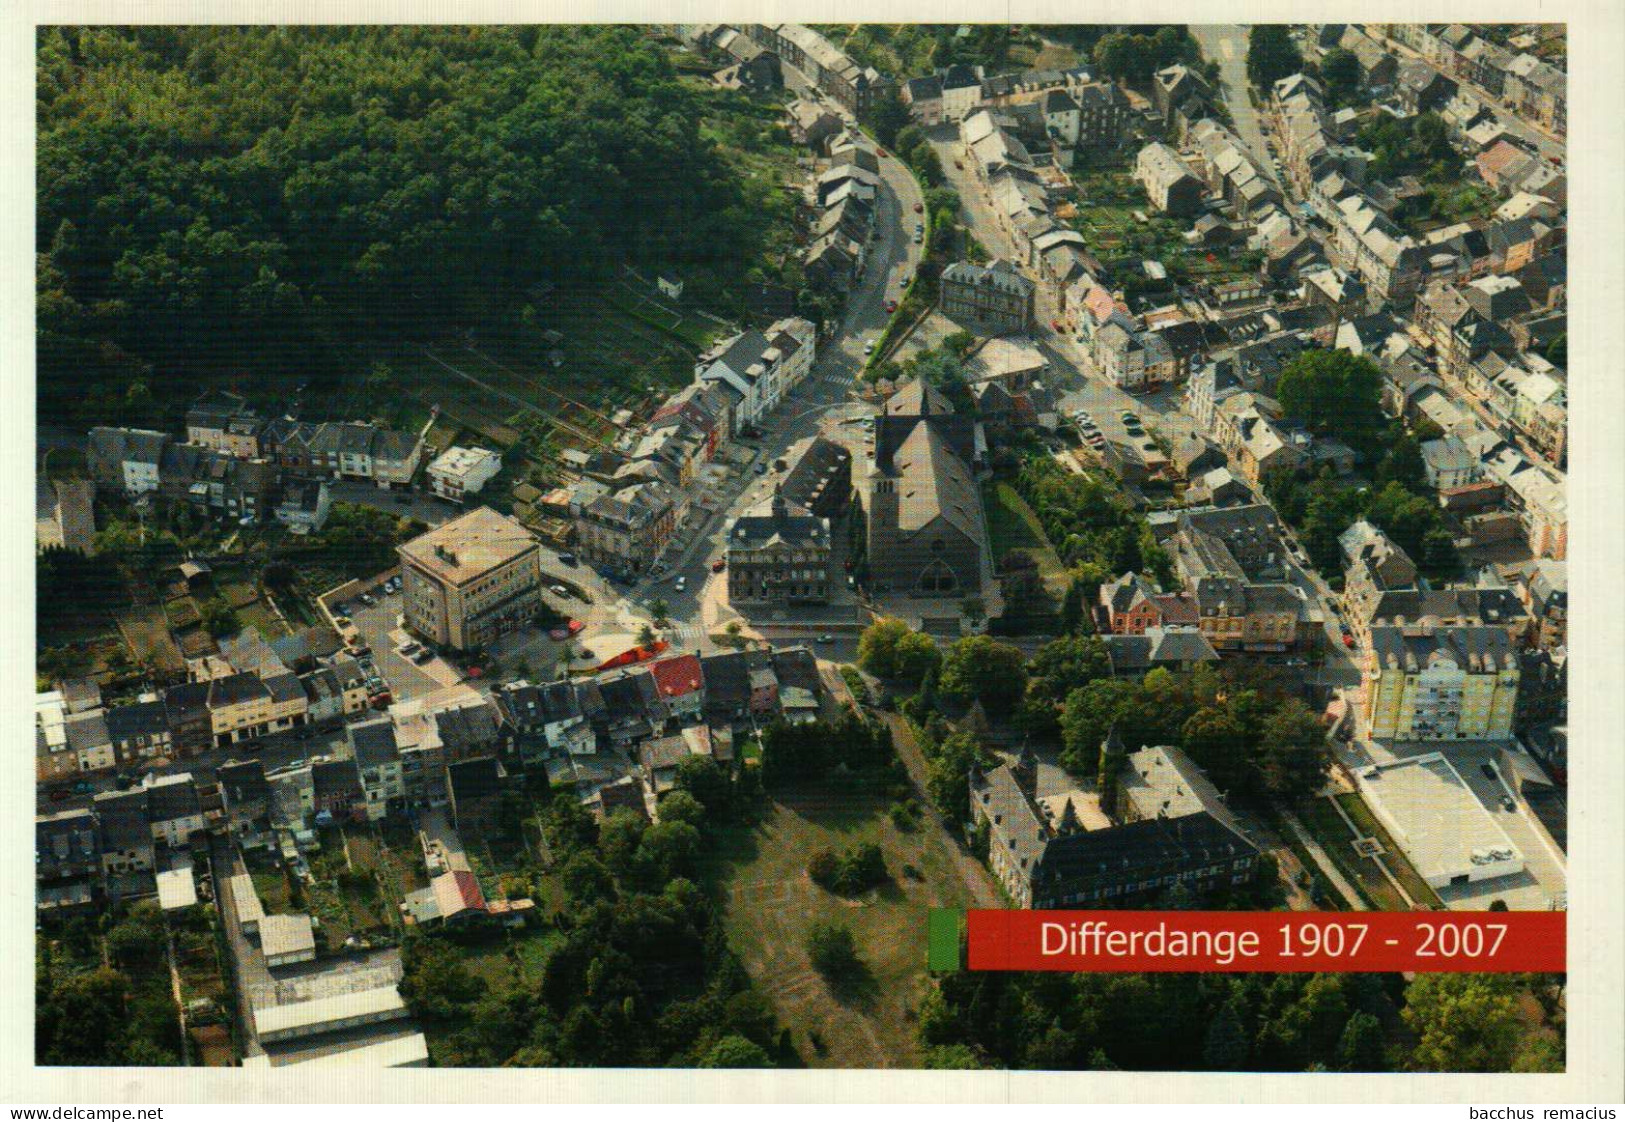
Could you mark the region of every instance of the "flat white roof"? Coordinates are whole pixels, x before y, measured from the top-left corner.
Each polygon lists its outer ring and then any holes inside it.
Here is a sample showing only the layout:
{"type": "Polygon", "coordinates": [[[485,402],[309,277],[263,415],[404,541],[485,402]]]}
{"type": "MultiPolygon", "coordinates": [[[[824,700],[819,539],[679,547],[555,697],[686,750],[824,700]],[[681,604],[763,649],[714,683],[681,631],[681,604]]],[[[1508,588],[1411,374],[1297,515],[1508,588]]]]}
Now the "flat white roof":
{"type": "Polygon", "coordinates": [[[313,952],[315,945],[311,917],[307,914],[278,914],[265,917],[260,924],[260,936],[262,952],[269,958],[309,951],[313,952]]]}
{"type": "Polygon", "coordinates": [[[394,984],[325,998],[255,1010],[254,1016],[256,1035],[281,1032],[391,1013],[405,1013],[406,1005],[394,984]]]}
{"type": "Polygon", "coordinates": [[[296,1059],[284,1064],[273,1065],[270,1055],[262,1054],[244,1059],[242,1067],[268,1068],[298,1066],[305,1072],[330,1068],[354,1068],[359,1067],[382,1068],[425,1065],[428,1057],[426,1039],[421,1032],[376,1042],[304,1059],[296,1059]]]}
{"type": "Polygon", "coordinates": [[[193,871],[190,864],[159,872],[155,875],[159,901],[164,911],[188,907],[197,903],[198,899],[193,871]]]}
{"type": "Polygon", "coordinates": [[[1359,771],[1360,787],[1422,876],[1431,881],[1463,874],[1484,867],[1472,861],[1474,856],[1492,850],[1512,850],[1512,859],[1498,862],[1510,873],[1522,867],[1522,854],[1441,753],[1431,753],[1384,766],[1359,771]]]}
{"type": "Polygon", "coordinates": [[[265,915],[250,874],[240,873],[233,876],[230,881],[231,894],[240,924],[257,923],[263,921],[265,915]]]}

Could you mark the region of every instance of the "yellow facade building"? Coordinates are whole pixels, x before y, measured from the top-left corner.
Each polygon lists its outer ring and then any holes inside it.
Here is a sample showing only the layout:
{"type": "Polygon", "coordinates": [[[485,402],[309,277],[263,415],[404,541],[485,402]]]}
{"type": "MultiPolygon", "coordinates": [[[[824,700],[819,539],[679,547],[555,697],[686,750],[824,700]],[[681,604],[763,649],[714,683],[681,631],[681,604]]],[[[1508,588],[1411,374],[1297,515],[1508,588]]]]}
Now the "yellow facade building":
{"type": "Polygon", "coordinates": [[[1371,629],[1363,674],[1362,714],[1369,737],[1381,740],[1498,740],[1510,738],[1520,676],[1517,654],[1505,631],[1496,627],[1468,626],[1429,628],[1376,627],[1371,629]]]}

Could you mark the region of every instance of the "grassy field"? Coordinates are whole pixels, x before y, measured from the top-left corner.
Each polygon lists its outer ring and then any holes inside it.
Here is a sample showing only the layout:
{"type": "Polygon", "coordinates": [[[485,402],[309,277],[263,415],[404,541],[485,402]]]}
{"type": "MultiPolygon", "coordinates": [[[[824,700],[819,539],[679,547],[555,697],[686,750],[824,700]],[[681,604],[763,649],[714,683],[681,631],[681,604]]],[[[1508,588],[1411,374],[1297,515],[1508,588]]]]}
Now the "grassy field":
{"type": "Polygon", "coordinates": [[[1363,835],[1376,838],[1385,848],[1384,861],[1405,890],[1418,904],[1442,908],[1442,901],[1416,870],[1382,825],[1376,820],[1359,794],[1350,793],[1337,796],[1337,801],[1349,818],[1353,820],[1363,835]]]}
{"type": "Polygon", "coordinates": [[[878,795],[808,791],[774,804],[758,827],[737,827],[720,836],[707,874],[722,895],[730,944],[793,1035],[794,1045],[809,1065],[821,1067],[911,1067],[919,1064],[915,1017],[929,982],[925,970],[925,934],[929,907],[971,907],[971,894],[956,866],[950,842],[932,824],[901,832],[890,820],[878,795]],[[820,849],[840,850],[867,841],[881,846],[891,881],[850,901],[814,886],[804,870],[808,855],[820,849]],[[820,921],[848,925],[873,981],[860,996],[838,999],[810,963],[803,948],[808,930],[820,921]]]}
{"type": "Polygon", "coordinates": [[[983,499],[987,518],[990,544],[996,569],[1009,550],[1020,549],[1030,552],[1038,563],[1039,570],[1051,591],[1064,591],[1066,579],[1065,568],[1046,536],[1035,513],[1009,483],[989,480],[983,487],[983,499]]]}
{"type": "Polygon", "coordinates": [[[1321,844],[1341,871],[1353,882],[1373,908],[1384,911],[1408,911],[1409,907],[1383,874],[1374,860],[1357,854],[1353,848],[1353,837],[1348,828],[1327,800],[1317,797],[1300,810],[1299,817],[1309,831],[1321,844]]]}

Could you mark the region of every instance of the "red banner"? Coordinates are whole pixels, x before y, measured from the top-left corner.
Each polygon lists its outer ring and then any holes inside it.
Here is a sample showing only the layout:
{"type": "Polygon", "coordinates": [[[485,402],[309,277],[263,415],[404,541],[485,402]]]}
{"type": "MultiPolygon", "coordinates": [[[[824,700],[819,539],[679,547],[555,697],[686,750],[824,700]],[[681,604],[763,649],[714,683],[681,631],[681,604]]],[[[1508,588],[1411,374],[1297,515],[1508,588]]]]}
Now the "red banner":
{"type": "Polygon", "coordinates": [[[1562,972],[1566,970],[1566,912],[1273,912],[972,910],[967,912],[968,966],[971,970],[1135,972],[1562,972]]]}

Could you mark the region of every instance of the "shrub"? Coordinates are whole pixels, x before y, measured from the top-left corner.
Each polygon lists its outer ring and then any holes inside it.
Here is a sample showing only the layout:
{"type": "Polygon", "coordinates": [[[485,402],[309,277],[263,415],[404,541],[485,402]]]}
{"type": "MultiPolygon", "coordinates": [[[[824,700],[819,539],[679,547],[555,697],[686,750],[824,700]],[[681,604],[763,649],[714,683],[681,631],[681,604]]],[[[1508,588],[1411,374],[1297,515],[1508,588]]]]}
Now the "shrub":
{"type": "Polygon", "coordinates": [[[862,972],[863,964],[856,951],[854,939],[849,929],[839,924],[820,923],[813,926],[807,936],[806,949],[813,966],[828,982],[837,983],[852,978],[862,972]]]}
{"type": "Polygon", "coordinates": [[[826,889],[831,889],[839,868],[839,860],[833,852],[826,848],[815,852],[808,861],[807,870],[810,879],[816,884],[826,889]]]}

